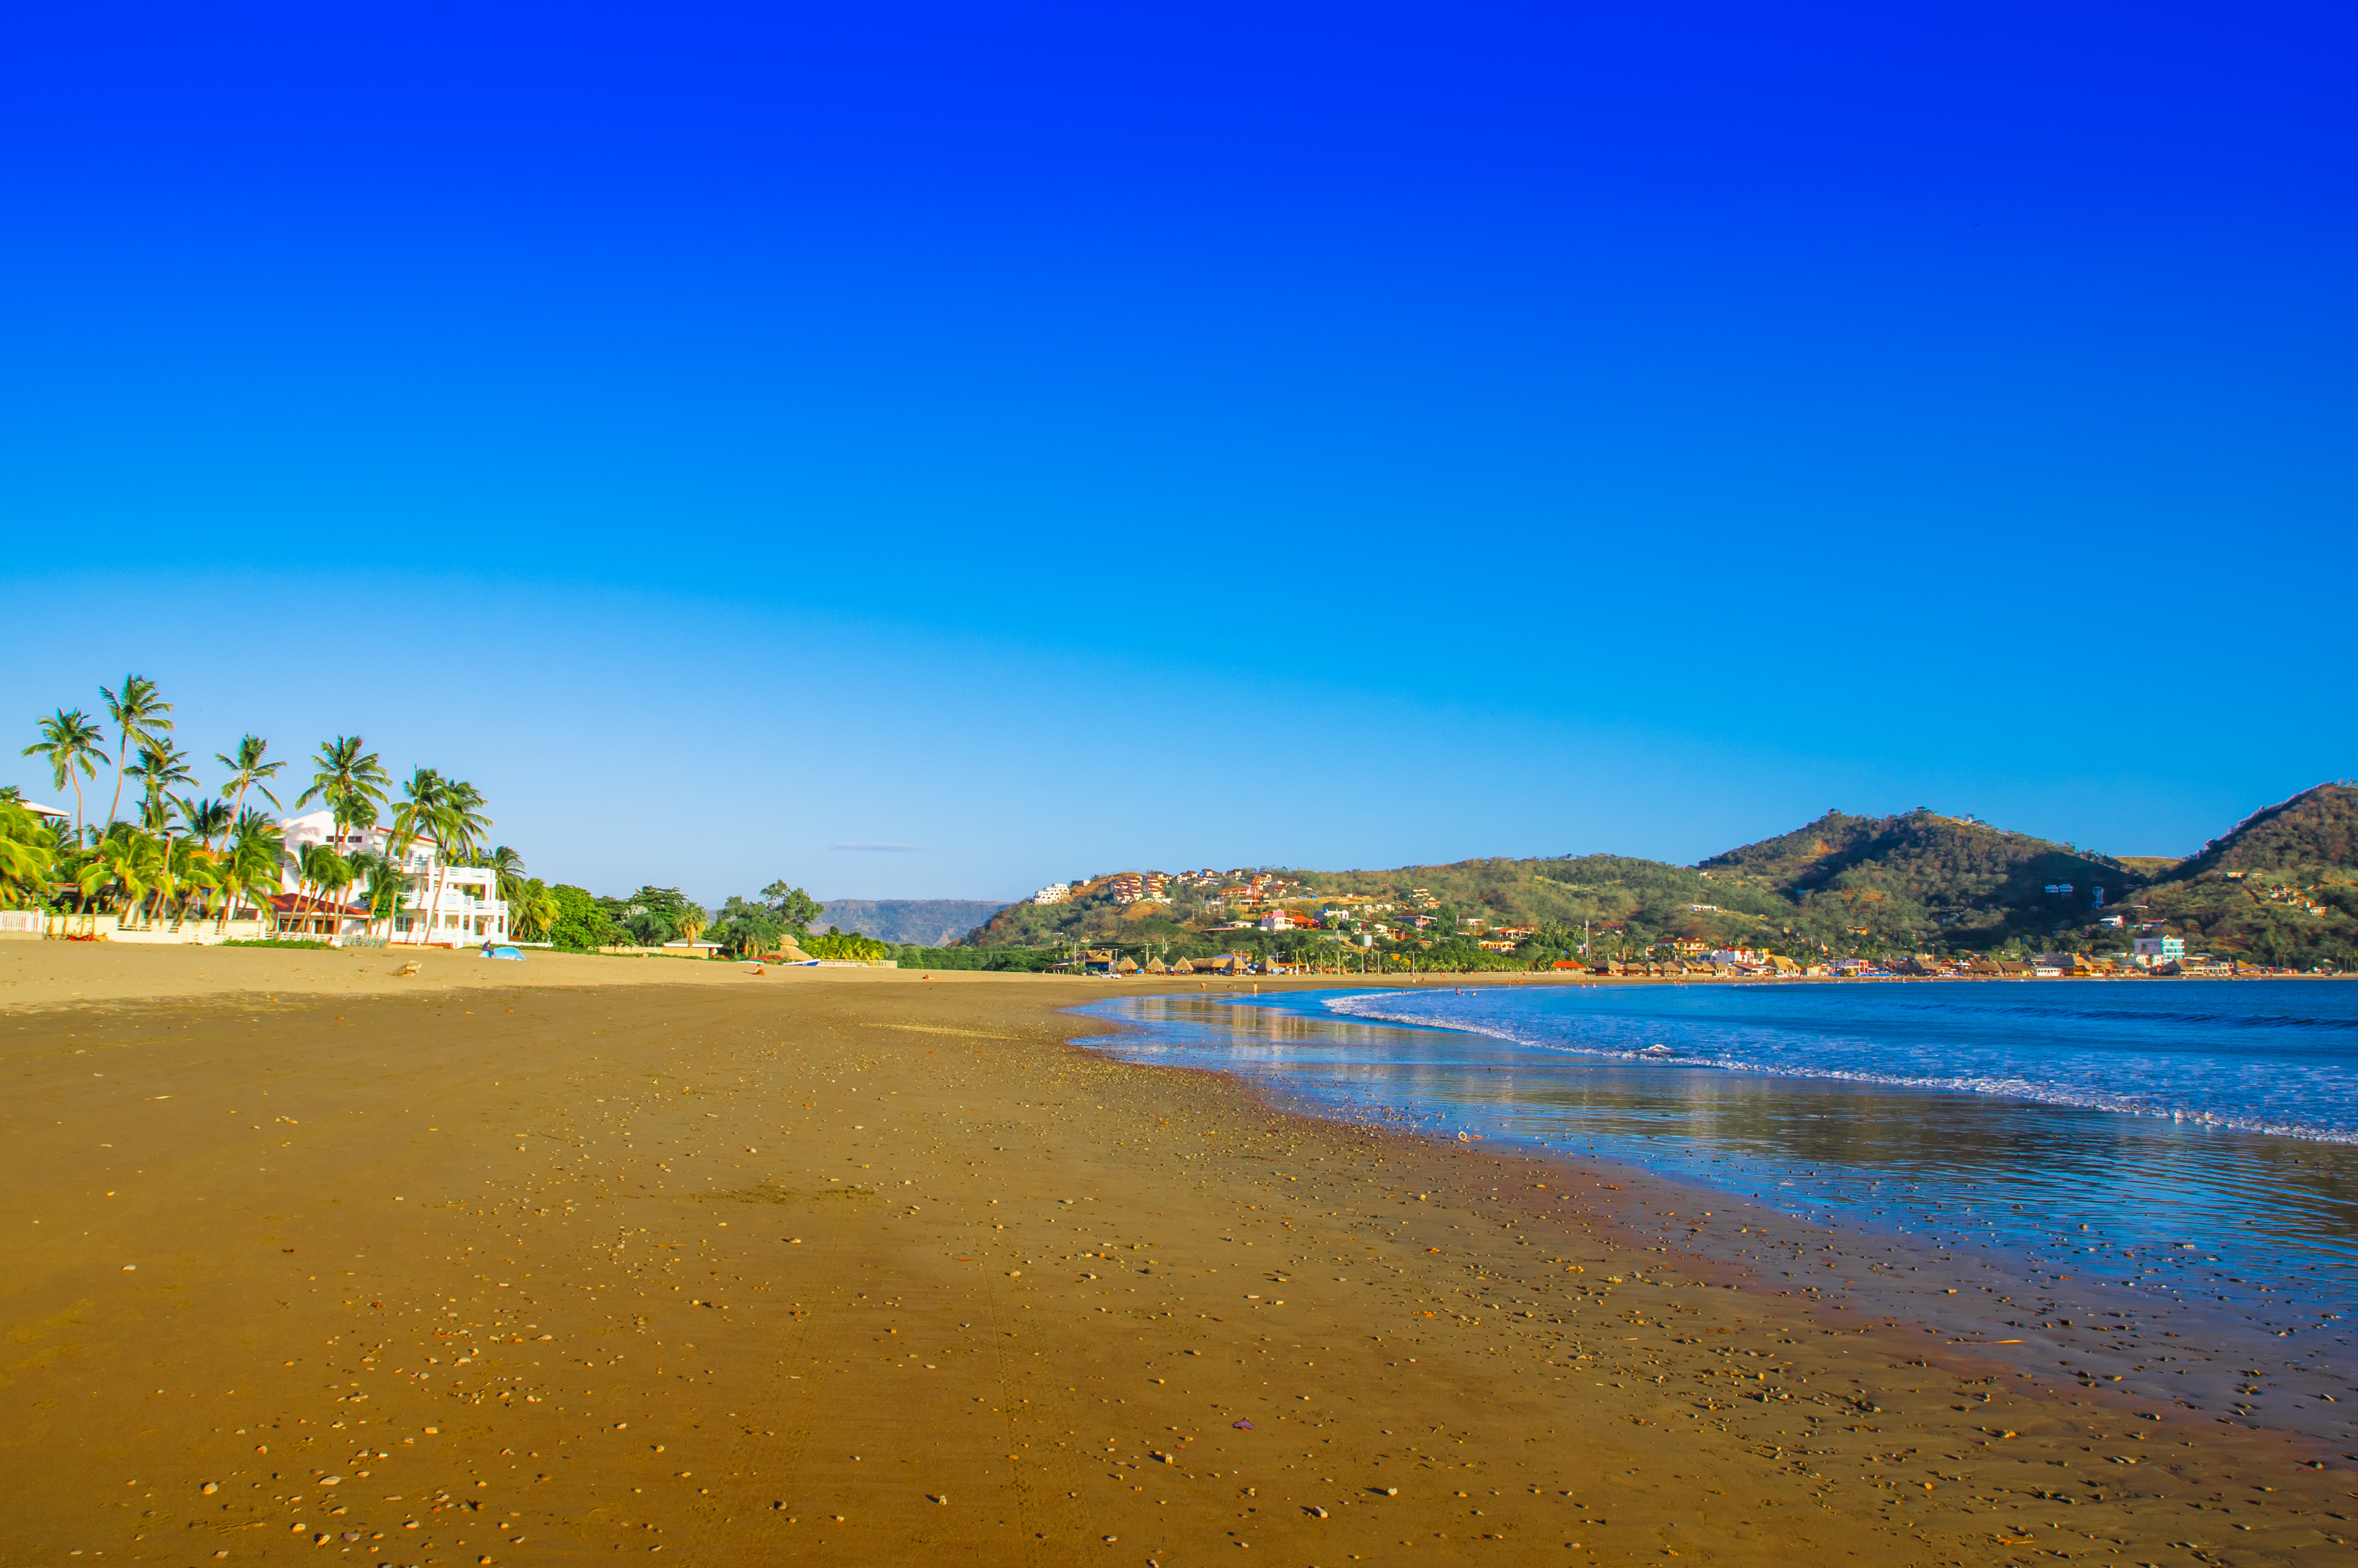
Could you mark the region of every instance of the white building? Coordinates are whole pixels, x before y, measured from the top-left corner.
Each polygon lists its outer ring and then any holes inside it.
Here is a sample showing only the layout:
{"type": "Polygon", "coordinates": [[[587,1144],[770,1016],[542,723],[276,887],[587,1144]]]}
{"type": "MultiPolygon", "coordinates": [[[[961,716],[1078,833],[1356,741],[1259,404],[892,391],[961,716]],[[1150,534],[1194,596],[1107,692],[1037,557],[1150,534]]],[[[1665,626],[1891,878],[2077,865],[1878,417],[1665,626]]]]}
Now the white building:
{"type": "MultiPolygon", "coordinates": [[[[389,934],[393,943],[468,946],[486,939],[506,940],[510,935],[507,902],[498,896],[496,873],[485,867],[443,865],[436,839],[423,835],[408,844],[404,866],[406,886],[389,934]]],[[[398,846],[389,829],[380,827],[337,834],[332,811],[321,810],[278,823],[288,859],[281,866],[282,896],[298,892],[296,859],[306,846],[326,843],[345,858],[362,850],[378,856],[391,855],[398,846]]],[[[351,918],[341,935],[364,935],[373,924],[351,918]]],[[[357,903],[367,903],[365,886],[351,894],[357,903]]],[[[317,896],[322,890],[305,887],[301,892],[317,896]]]]}
{"type": "Polygon", "coordinates": [[[1030,901],[1036,905],[1047,905],[1065,902],[1069,899],[1071,891],[1069,884],[1064,882],[1051,883],[1036,892],[1030,901]]]}

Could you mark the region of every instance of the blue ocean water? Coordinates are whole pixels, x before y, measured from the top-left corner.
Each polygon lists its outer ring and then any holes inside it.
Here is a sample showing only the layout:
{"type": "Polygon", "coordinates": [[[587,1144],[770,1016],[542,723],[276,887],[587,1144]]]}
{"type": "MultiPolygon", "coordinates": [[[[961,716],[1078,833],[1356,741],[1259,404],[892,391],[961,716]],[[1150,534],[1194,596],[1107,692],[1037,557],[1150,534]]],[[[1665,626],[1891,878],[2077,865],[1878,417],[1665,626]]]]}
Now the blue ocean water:
{"type": "Polygon", "coordinates": [[[1736,1193],[1822,1223],[1903,1234],[1939,1249],[1974,1249],[2030,1278],[2107,1281],[2148,1301],[2260,1309],[2275,1334],[2334,1325],[2358,1292],[2358,984],[2316,981],[2030,982],[1491,987],[1292,992],[1255,998],[1138,997],[1087,1009],[1141,1027],[1088,1044],[1123,1057],[1243,1073],[1311,1112],[1640,1164],[1663,1176],[1736,1193]]]}

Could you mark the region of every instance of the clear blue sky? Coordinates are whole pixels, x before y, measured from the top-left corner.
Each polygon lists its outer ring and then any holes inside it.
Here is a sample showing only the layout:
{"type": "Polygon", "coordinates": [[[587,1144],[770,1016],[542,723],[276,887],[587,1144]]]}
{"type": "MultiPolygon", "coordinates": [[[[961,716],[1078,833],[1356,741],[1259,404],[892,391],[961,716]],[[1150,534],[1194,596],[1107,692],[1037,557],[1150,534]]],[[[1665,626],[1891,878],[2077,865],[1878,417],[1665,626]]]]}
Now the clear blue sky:
{"type": "Polygon", "coordinates": [[[135,669],[161,679],[200,754],[252,728],[291,752],[341,731],[477,783],[535,872],[613,892],[650,880],[712,899],[785,876],[825,896],[1011,896],[1055,877],[1131,865],[1362,865],[1600,849],[1690,860],[1816,815],[1934,806],[2118,852],[2180,852],[2294,789],[2356,772],[2350,671],[2357,351],[2352,12],[2324,5],[1484,5],[263,4],[18,7],[0,28],[0,498],[12,538],[2,779],[54,793],[16,751],[35,716],[135,669]]]}

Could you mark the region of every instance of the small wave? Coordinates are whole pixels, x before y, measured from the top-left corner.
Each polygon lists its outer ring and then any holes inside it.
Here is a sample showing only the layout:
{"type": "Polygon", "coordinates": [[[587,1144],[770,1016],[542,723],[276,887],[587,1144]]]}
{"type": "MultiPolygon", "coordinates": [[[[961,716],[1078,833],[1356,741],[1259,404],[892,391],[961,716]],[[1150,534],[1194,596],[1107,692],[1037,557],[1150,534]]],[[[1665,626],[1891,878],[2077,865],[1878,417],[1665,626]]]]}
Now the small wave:
{"type": "Polygon", "coordinates": [[[2340,1144],[2358,1144],[2358,1128],[2190,1108],[2153,1098],[2005,1073],[1895,1073],[1790,1063],[1765,1063],[1714,1054],[1679,1052],[1665,1055],[1659,1047],[1584,1044],[1529,1036],[1508,1028],[1459,1019],[1444,1021],[1383,1009],[1378,1004],[1396,999],[1426,1000],[1417,992],[1397,992],[1336,1000],[1325,1005],[1349,1017],[1476,1034],[1529,1049],[1598,1061],[1698,1068],[1923,1092],[1964,1093],[2190,1123],[2210,1130],[2232,1130],[2340,1144]]]}

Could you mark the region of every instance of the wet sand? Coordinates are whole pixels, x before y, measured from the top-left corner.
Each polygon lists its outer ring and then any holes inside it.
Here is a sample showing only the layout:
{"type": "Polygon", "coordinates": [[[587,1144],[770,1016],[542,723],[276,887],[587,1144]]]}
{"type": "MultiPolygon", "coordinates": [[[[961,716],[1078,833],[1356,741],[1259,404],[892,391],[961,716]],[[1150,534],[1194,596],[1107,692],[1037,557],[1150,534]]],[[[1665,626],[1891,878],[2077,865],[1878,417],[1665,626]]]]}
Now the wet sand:
{"type": "Polygon", "coordinates": [[[561,1563],[660,1551],[693,1562],[1212,1563],[1572,1562],[1679,1556],[1735,1563],[2309,1562],[2340,1558],[2358,1478],[2332,1449],[2101,1388],[2057,1387],[1896,1313],[1812,1305],[1780,1270],[1706,1257],[1683,1236],[1700,1195],[1595,1167],[1509,1157],[1280,1114],[1224,1076],[1119,1065],[1063,1043],[1106,1027],[1056,1011],[1130,986],[983,976],[941,984],[883,971],[746,972],[663,959],[492,964],[449,954],[403,989],[373,971],[410,954],[142,953],[33,944],[0,999],[12,1196],[0,1219],[0,1563],[280,1562],[561,1563]],[[250,962],[193,996],[189,963],[250,962]]]}

